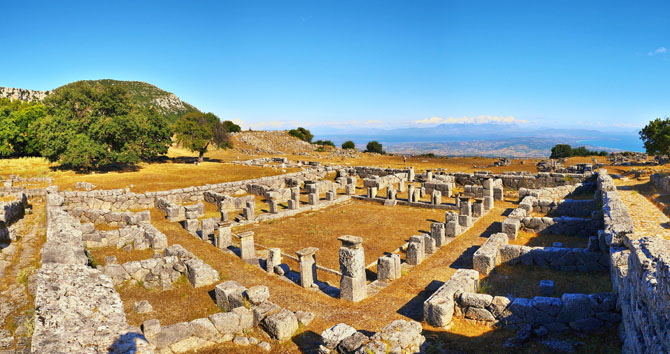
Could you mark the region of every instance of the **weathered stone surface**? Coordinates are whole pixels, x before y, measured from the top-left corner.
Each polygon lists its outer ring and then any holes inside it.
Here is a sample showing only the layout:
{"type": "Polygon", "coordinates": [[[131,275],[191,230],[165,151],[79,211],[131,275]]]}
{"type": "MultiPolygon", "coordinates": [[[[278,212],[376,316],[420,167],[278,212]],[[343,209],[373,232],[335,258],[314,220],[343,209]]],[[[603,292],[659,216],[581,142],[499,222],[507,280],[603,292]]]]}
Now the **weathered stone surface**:
{"type": "Polygon", "coordinates": [[[299,326],[297,319],[294,313],[287,309],[283,309],[276,313],[269,315],[261,322],[263,328],[271,337],[280,341],[283,341],[291,338],[293,334],[298,330],[299,326]]]}
{"type": "Polygon", "coordinates": [[[261,303],[266,301],[270,296],[269,290],[267,286],[261,285],[257,285],[249,288],[244,292],[245,296],[252,304],[257,305],[261,303]]]}
{"type": "Polygon", "coordinates": [[[191,330],[193,335],[208,341],[213,342],[217,341],[220,335],[218,331],[213,324],[208,318],[200,318],[192,321],[190,323],[191,330]]]}
{"type": "Polygon", "coordinates": [[[539,289],[540,296],[553,296],[555,291],[555,285],[554,281],[550,280],[540,280],[539,289]]]}
{"type": "Polygon", "coordinates": [[[313,313],[304,311],[297,311],[295,314],[298,321],[300,325],[304,326],[308,326],[313,320],[315,316],[313,313]]]}
{"type": "Polygon", "coordinates": [[[340,323],[328,329],[327,329],[321,333],[321,336],[324,344],[327,348],[332,349],[336,348],[342,340],[352,335],[357,332],[355,328],[343,323],[340,323]]]}
{"type": "Polygon", "coordinates": [[[359,348],[368,342],[369,338],[361,332],[357,332],[352,335],[344,339],[339,343],[337,348],[340,353],[353,353],[359,348]]]}
{"type": "Polygon", "coordinates": [[[215,297],[217,305],[224,311],[229,311],[241,304],[243,298],[243,294],[247,289],[237,282],[232,280],[231,280],[218,284],[215,288],[215,297]]]}
{"type": "Polygon", "coordinates": [[[150,303],[146,300],[142,300],[134,303],[133,308],[136,313],[141,314],[148,313],[153,311],[153,309],[150,303]]]}
{"type": "Polygon", "coordinates": [[[220,312],[209,316],[209,320],[212,322],[215,327],[222,335],[233,334],[237,333],[239,331],[240,319],[236,313],[232,312],[220,312]]]}
{"type": "Polygon", "coordinates": [[[239,318],[239,330],[242,331],[252,328],[254,325],[254,316],[252,311],[242,306],[234,308],[231,312],[237,314],[239,318]]]}
{"type": "Polygon", "coordinates": [[[584,294],[563,294],[561,298],[563,306],[556,318],[558,322],[572,322],[584,319],[594,315],[588,295],[584,294]]]}
{"type": "Polygon", "coordinates": [[[465,317],[471,319],[479,321],[495,321],[496,319],[489,311],[483,308],[472,307],[468,307],[465,313],[465,317]]]}
{"type": "Polygon", "coordinates": [[[497,233],[490,236],[485,242],[475,253],[473,257],[473,268],[483,274],[489,274],[496,265],[500,263],[499,248],[508,244],[508,236],[504,233],[497,233]]]}
{"type": "Polygon", "coordinates": [[[461,294],[459,301],[459,305],[462,307],[468,307],[485,308],[490,305],[493,299],[492,295],[467,292],[461,294]]]}
{"type": "Polygon", "coordinates": [[[151,319],[143,322],[142,326],[142,330],[145,337],[148,338],[153,337],[158,334],[161,330],[161,328],[160,323],[158,319],[151,319]]]}
{"type": "Polygon", "coordinates": [[[454,313],[454,296],[458,291],[473,292],[477,289],[479,278],[479,272],[469,269],[458,269],[450,279],[446,282],[425,301],[423,305],[423,312],[424,320],[435,327],[443,327],[450,323],[454,313]]]}
{"type": "Polygon", "coordinates": [[[187,272],[189,281],[194,287],[198,287],[205,286],[213,284],[219,280],[219,275],[217,271],[210,266],[199,259],[192,259],[185,262],[187,268],[187,272]]]}
{"type": "Polygon", "coordinates": [[[266,316],[279,312],[282,309],[277,305],[268,301],[266,301],[258,305],[253,308],[254,326],[258,326],[266,316]]]}

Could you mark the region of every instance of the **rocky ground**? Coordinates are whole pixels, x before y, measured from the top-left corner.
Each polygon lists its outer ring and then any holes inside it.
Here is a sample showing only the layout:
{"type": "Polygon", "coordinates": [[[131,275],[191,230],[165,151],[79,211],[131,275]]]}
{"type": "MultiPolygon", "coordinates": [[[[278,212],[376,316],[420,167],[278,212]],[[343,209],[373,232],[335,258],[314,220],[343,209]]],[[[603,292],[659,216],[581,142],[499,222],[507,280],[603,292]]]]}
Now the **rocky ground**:
{"type": "Polygon", "coordinates": [[[45,221],[44,208],[41,203],[33,203],[35,213],[28,213],[21,219],[10,226],[9,231],[16,240],[0,251],[0,317],[3,321],[0,331],[0,354],[11,353],[30,353],[30,345],[33,328],[34,300],[31,294],[34,289],[33,273],[39,265],[40,248],[45,238],[45,221]]]}
{"type": "Polygon", "coordinates": [[[670,219],[655,205],[646,197],[636,190],[641,185],[647,181],[640,181],[628,178],[620,180],[615,180],[618,185],[619,193],[629,212],[633,221],[633,225],[636,233],[642,236],[655,236],[670,239],[670,219]]]}

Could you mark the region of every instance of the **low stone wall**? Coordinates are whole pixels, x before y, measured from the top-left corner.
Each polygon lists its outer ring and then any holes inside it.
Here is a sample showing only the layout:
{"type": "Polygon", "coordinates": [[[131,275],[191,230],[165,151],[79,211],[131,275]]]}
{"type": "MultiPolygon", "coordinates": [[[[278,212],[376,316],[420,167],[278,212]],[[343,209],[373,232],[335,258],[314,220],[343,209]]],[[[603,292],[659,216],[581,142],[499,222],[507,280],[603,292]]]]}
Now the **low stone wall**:
{"type": "Polygon", "coordinates": [[[414,168],[402,169],[382,168],[361,166],[357,166],[352,168],[346,169],[350,175],[354,173],[361,178],[366,178],[370,177],[377,176],[381,177],[389,175],[404,175],[405,179],[408,181],[410,173],[414,177],[414,168]]]}
{"type": "Polygon", "coordinates": [[[152,349],[140,333],[136,332],[127,324],[123,305],[111,279],[98,270],[87,266],[87,258],[84,251],[79,220],[70,215],[62,208],[63,198],[56,194],[48,194],[47,199],[47,239],[42,248],[42,265],[37,274],[35,301],[34,331],[32,336],[31,353],[123,353],[134,352],[153,353],[152,349]]]}
{"type": "Polygon", "coordinates": [[[650,181],[653,183],[660,193],[666,194],[670,194],[670,175],[652,174],[650,177],[650,181]]]}
{"type": "Polygon", "coordinates": [[[25,207],[27,203],[27,197],[25,193],[16,193],[14,196],[15,200],[7,202],[0,203],[0,223],[8,224],[19,218],[23,216],[25,207]]]}
{"type": "Polygon", "coordinates": [[[564,271],[576,271],[583,272],[606,271],[609,269],[609,255],[598,251],[594,251],[584,248],[537,247],[533,247],[516,245],[502,245],[497,252],[500,259],[500,263],[532,265],[564,271]]]}
{"type": "Polygon", "coordinates": [[[527,324],[537,329],[542,327],[549,332],[563,332],[570,329],[580,332],[592,332],[605,327],[611,327],[617,325],[621,317],[616,310],[616,297],[615,293],[583,294],[564,294],[559,298],[553,297],[513,298],[468,292],[463,292],[456,296],[455,307],[456,316],[479,321],[494,322],[507,327],[519,328],[527,324]]]}
{"type": "Polygon", "coordinates": [[[298,172],[275,176],[264,177],[253,179],[177,189],[155,192],[133,193],[126,189],[85,191],[61,192],[65,200],[64,208],[69,209],[77,207],[111,210],[146,209],[153,208],[160,197],[175,203],[184,203],[204,200],[204,192],[211,191],[232,195],[239,192],[247,193],[247,184],[258,184],[267,186],[271,188],[284,188],[287,179],[300,180],[317,179],[321,178],[326,174],[325,169],[318,169],[310,169],[298,172]]]}
{"type": "Polygon", "coordinates": [[[118,249],[122,248],[127,251],[140,250],[151,248],[157,251],[161,251],[168,247],[167,237],[161,232],[148,222],[144,222],[137,225],[126,226],[116,230],[99,231],[95,229],[94,225],[91,223],[82,224],[82,239],[86,247],[91,248],[114,246],[118,249]]]}
{"type": "Polygon", "coordinates": [[[602,221],[597,219],[589,219],[563,216],[561,217],[525,217],[520,220],[523,228],[539,233],[546,233],[560,235],[567,235],[581,237],[588,237],[592,235],[596,235],[598,231],[603,225],[602,221]]]}
{"type": "Polygon", "coordinates": [[[218,209],[228,211],[232,210],[241,209],[246,206],[247,201],[254,201],[256,197],[252,196],[233,197],[224,194],[212,191],[208,191],[204,193],[204,201],[211,203],[216,204],[218,209]]]}
{"type": "Polygon", "coordinates": [[[339,353],[343,354],[356,353],[421,353],[425,352],[425,338],[422,334],[422,325],[416,321],[396,320],[382,328],[380,332],[372,334],[366,331],[358,331],[354,328],[346,324],[342,323],[336,325],[322,332],[321,337],[322,343],[319,349],[319,353],[339,353]]]}
{"type": "Polygon", "coordinates": [[[603,248],[610,246],[623,246],[625,237],[634,233],[632,220],[625,205],[622,200],[611,177],[608,175],[606,170],[600,169],[597,181],[598,191],[601,197],[603,208],[604,228],[599,234],[603,248]]]}
{"type": "Polygon", "coordinates": [[[133,225],[137,225],[144,222],[150,222],[151,218],[150,211],[147,210],[135,213],[127,211],[123,212],[104,210],[97,210],[78,207],[68,211],[73,216],[78,218],[82,223],[105,224],[114,227],[123,227],[133,225]]]}
{"type": "Polygon", "coordinates": [[[552,187],[582,183],[592,177],[592,173],[588,172],[583,174],[557,173],[541,172],[535,175],[523,173],[515,174],[508,173],[504,174],[480,173],[471,174],[465,173],[456,173],[450,174],[455,177],[456,181],[459,185],[483,185],[483,181],[490,178],[501,179],[504,187],[513,189],[528,188],[541,188],[552,187]]]}
{"type": "Polygon", "coordinates": [[[161,288],[163,291],[171,288],[173,283],[182,275],[187,276],[192,286],[197,287],[205,286],[213,284],[219,280],[219,276],[218,272],[178,244],[174,244],[164,250],[164,255],[161,257],[156,257],[138,261],[127,262],[123,264],[111,263],[102,268],[103,273],[109,276],[116,285],[132,279],[139,282],[147,289],[161,288]]]}
{"type": "Polygon", "coordinates": [[[423,303],[423,319],[429,324],[436,327],[444,327],[450,323],[454,315],[455,306],[454,301],[455,296],[463,292],[477,292],[479,285],[479,272],[469,269],[458,269],[450,279],[448,280],[423,303]]]}
{"type": "Polygon", "coordinates": [[[596,188],[596,184],[592,182],[585,182],[587,183],[572,184],[546,188],[535,189],[525,188],[520,188],[518,192],[519,196],[519,201],[523,200],[525,196],[532,196],[539,199],[542,198],[550,199],[553,201],[557,201],[562,199],[566,199],[569,195],[574,194],[586,193],[596,188]]]}

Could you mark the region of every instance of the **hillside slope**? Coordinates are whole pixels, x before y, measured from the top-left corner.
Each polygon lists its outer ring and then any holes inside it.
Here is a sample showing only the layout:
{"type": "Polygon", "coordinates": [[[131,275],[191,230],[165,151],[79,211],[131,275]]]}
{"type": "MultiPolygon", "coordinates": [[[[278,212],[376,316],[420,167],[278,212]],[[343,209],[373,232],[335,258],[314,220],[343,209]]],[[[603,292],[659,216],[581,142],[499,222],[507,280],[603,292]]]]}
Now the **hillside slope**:
{"type": "MultiPolygon", "coordinates": [[[[181,115],[190,112],[197,112],[198,109],[182,100],[174,94],[163,90],[153,85],[144,82],[134,81],[123,81],[107,79],[100,80],[81,80],[93,84],[99,83],[104,86],[120,86],[125,88],[129,93],[136,104],[147,107],[153,106],[173,124],[181,115]]],[[[50,94],[68,86],[75,84],[75,82],[58,87],[51,91],[38,91],[25,89],[15,88],[0,87],[0,98],[9,98],[12,100],[17,100],[33,102],[41,101],[50,94]]]]}
{"type": "MultiPolygon", "coordinates": [[[[151,106],[155,107],[158,111],[166,117],[170,123],[173,123],[182,115],[189,112],[197,112],[198,109],[182,100],[174,94],[163,90],[153,85],[144,82],[136,81],[123,81],[106,79],[100,80],[81,80],[93,84],[98,83],[104,86],[120,86],[125,88],[130,94],[132,99],[136,104],[147,107],[151,106]]],[[[75,83],[71,83],[52,90],[55,92],[75,83]]]]}

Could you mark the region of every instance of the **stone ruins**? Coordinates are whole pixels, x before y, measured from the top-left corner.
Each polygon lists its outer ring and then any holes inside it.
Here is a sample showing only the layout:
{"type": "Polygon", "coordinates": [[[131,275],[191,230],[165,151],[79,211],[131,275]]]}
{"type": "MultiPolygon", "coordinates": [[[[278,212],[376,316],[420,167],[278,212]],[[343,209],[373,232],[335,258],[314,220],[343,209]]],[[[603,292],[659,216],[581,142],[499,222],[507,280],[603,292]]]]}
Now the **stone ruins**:
{"type": "MultiPolygon", "coordinates": [[[[426,170],[341,166],[289,162],[285,157],[239,162],[250,165],[274,163],[301,167],[300,172],[240,181],[137,194],[127,189],[102,190],[89,183],[76,183],[76,191],[61,191],[48,180],[22,180],[40,186],[14,187],[19,176],[5,182],[0,210],[0,239],[4,252],[16,239],[10,225],[25,216],[31,198],[44,198],[46,211],[46,242],[42,245],[40,266],[34,279],[34,330],[30,347],[32,353],[178,353],[229,342],[237,346],[255,346],[255,350],[266,351],[311,327],[315,309],[276,305],[269,284],[252,284],[220,273],[206,256],[198,257],[190,244],[207,244],[243,269],[262,268],[264,275],[283,280],[298,294],[321,293],[345,305],[372,299],[383,302],[380,291],[407,277],[415,277],[421,264],[473,228],[494,230],[486,239],[450,277],[416,303],[420,318],[391,321],[376,332],[342,323],[327,323],[314,350],[320,353],[417,353],[426,351],[431,340],[425,336],[423,326],[448,327],[457,317],[519,331],[505,344],[512,348],[532,338],[563,332],[587,333],[620,325],[624,353],[670,352],[670,241],[648,235],[635,237],[632,221],[608,172],[586,164],[560,172],[520,173],[462,173],[436,169],[426,170]],[[348,203],[377,203],[385,208],[419,208],[437,210],[444,217],[426,223],[425,230],[404,236],[407,241],[396,249],[389,249],[366,265],[366,250],[374,241],[358,235],[331,235],[341,243],[338,250],[327,250],[303,241],[302,248],[291,252],[262,244],[253,231],[239,232],[237,227],[275,222],[348,203]],[[177,324],[158,317],[144,321],[140,328],[130,326],[118,288],[130,282],[141,285],[140,292],[163,292],[174,288],[182,278],[190,289],[210,289],[217,313],[177,324]],[[557,293],[557,279],[544,279],[538,284],[540,297],[518,297],[487,293],[480,279],[496,272],[496,267],[509,266],[528,269],[544,268],[566,273],[605,274],[611,278],[612,292],[557,293]],[[124,261],[109,256],[103,265],[91,264],[89,249],[108,247],[130,254],[148,250],[154,256],[124,261]],[[560,241],[541,247],[515,244],[525,234],[568,237],[583,241],[583,247],[564,247],[560,241]],[[189,243],[170,243],[170,233],[151,223],[162,218],[178,232],[187,232],[189,243]],[[516,204],[501,223],[491,224],[491,212],[502,202],[516,204]],[[336,251],[340,269],[331,269],[318,262],[325,257],[334,257],[336,251]],[[339,279],[339,285],[319,278],[324,274],[339,279]]],[[[152,314],[151,302],[144,300],[132,305],[135,312],[152,314]]],[[[669,190],[668,176],[652,177],[659,189],[669,190]]]]}

